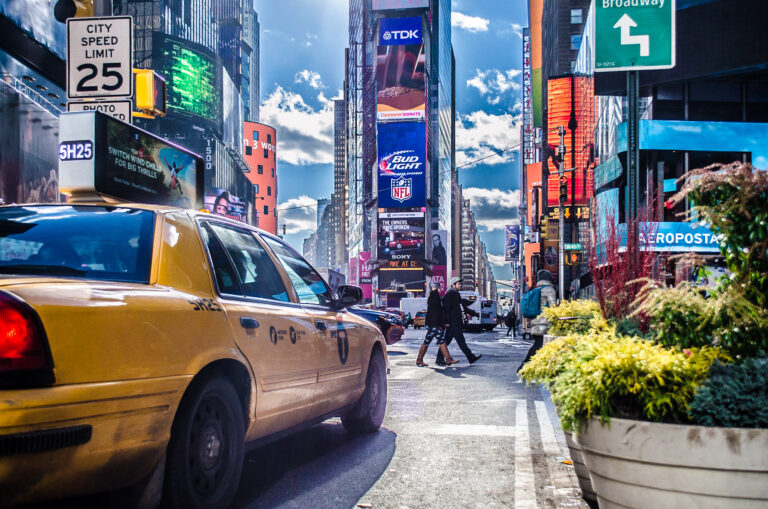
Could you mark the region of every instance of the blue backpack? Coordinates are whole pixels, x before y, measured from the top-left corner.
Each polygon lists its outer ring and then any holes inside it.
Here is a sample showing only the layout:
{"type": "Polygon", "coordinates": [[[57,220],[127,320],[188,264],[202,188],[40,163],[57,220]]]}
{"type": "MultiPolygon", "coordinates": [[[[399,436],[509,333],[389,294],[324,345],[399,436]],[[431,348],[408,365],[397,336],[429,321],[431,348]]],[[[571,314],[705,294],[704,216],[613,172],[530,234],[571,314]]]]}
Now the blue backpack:
{"type": "Polygon", "coordinates": [[[541,307],[540,302],[541,288],[535,288],[524,294],[521,303],[521,314],[527,318],[534,318],[541,314],[541,307]]]}

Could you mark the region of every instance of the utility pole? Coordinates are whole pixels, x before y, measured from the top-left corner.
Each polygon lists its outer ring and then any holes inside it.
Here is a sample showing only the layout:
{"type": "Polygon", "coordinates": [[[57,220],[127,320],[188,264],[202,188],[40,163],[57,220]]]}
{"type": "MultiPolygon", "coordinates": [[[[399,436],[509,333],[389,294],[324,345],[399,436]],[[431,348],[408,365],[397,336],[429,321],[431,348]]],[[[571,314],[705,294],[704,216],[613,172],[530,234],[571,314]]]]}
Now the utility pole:
{"type": "MultiPolygon", "coordinates": [[[[565,300],[564,293],[565,274],[564,245],[564,204],[562,200],[559,200],[558,229],[558,264],[559,296],[560,300],[565,300]]],[[[564,180],[566,148],[564,144],[566,132],[566,128],[563,126],[558,127],[558,134],[560,138],[560,143],[558,147],[558,154],[560,158],[558,170],[558,184],[561,186],[564,180]]]]}

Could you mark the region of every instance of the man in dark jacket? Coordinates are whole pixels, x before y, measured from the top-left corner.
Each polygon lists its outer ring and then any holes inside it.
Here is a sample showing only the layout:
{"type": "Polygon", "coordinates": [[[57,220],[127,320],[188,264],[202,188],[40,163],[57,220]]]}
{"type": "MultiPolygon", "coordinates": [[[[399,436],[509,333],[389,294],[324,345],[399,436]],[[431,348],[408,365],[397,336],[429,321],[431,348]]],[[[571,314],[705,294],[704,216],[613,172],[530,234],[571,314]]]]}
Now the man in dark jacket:
{"type": "MultiPolygon", "coordinates": [[[[447,330],[445,340],[446,344],[450,344],[450,341],[454,338],[471,365],[483,356],[473,354],[467,345],[463,333],[464,320],[463,319],[463,306],[468,306],[472,302],[461,298],[459,291],[462,279],[458,277],[451,278],[450,288],[446,293],[443,299],[443,305],[447,330]]],[[[446,365],[446,362],[442,355],[442,352],[438,352],[436,364],[441,365],[446,365]]]]}
{"type": "Polygon", "coordinates": [[[513,334],[513,337],[516,337],[517,319],[514,304],[512,304],[506,316],[505,320],[506,326],[507,324],[508,330],[505,336],[509,336],[510,330],[513,334]]]}

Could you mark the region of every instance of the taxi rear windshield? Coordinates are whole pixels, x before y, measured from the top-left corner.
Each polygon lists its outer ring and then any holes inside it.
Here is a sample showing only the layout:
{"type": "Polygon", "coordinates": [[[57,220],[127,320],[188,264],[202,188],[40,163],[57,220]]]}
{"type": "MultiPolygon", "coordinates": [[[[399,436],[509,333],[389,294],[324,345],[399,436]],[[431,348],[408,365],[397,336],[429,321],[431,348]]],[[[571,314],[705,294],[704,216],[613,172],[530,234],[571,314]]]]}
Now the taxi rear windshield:
{"type": "Polygon", "coordinates": [[[147,283],[149,278],[154,225],[154,212],[118,207],[60,205],[56,206],[24,206],[0,208],[0,274],[12,274],[71,277],[112,281],[147,283]]]}

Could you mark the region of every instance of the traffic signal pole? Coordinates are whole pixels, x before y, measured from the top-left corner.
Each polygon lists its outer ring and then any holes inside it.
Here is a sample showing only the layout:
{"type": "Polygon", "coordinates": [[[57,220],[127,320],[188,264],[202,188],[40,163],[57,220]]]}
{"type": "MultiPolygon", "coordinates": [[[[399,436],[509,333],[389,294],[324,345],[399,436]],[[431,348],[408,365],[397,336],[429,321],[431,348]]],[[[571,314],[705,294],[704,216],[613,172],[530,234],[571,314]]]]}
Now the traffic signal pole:
{"type": "MultiPolygon", "coordinates": [[[[562,199],[559,199],[558,240],[558,269],[559,291],[559,296],[561,300],[565,300],[564,289],[565,276],[564,232],[564,204],[562,199]]],[[[558,154],[560,157],[558,172],[558,183],[562,182],[564,177],[565,167],[564,169],[566,149],[564,142],[566,131],[564,126],[558,127],[558,134],[560,138],[560,143],[558,147],[558,154]]]]}

